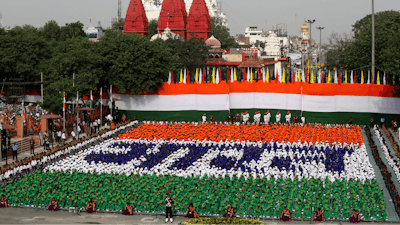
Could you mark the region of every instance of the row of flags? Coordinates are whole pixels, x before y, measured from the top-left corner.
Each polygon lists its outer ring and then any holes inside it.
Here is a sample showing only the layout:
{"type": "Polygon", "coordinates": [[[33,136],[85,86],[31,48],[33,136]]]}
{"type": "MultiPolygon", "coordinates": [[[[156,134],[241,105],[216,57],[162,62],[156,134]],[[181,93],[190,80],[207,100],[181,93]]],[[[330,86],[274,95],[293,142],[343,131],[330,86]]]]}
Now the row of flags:
{"type": "Polygon", "coordinates": [[[183,69],[179,71],[170,71],[169,74],[168,83],[203,83],[201,82],[217,84],[222,81],[229,82],[239,81],[240,82],[246,81],[251,83],[261,81],[261,80],[265,83],[275,82],[286,83],[304,82],[311,83],[339,83],[375,84],[379,85],[394,84],[398,83],[396,80],[394,75],[390,75],[385,72],[378,72],[374,76],[370,71],[354,70],[349,71],[345,70],[318,70],[296,70],[289,71],[284,68],[280,71],[270,71],[268,67],[258,68],[246,68],[242,69],[235,67],[231,67],[229,68],[206,68],[191,70],[187,69],[183,69]]]}

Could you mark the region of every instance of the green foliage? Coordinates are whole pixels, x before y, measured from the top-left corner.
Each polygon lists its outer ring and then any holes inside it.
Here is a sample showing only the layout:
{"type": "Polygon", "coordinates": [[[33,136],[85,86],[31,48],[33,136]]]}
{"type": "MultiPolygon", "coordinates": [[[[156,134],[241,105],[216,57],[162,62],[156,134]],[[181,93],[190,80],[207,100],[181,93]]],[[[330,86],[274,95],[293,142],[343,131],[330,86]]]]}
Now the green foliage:
{"type": "Polygon", "coordinates": [[[123,18],[119,19],[116,23],[113,24],[112,29],[115,30],[120,30],[122,26],[122,28],[123,28],[125,24],[125,22],[123,18]]]}
{"type": "Polygon", "coordinates": [[[211,32],[214,37],[218,39],[221,43],[221,47],[222,49],[235,48],[239,48],[240,46],[235,40],[233,36],[230,35],[230,30],[224,26],[222,26],[221,21],[219,18],[214,17],[212,18],[211,19],[211,32]]]}
{"type": "Polygon", "coordinates": [[[203,39],[197,39],[193,37],[188,40],[184,40],[181,38],[176,38],[178,39],[171,38],[165,41],[157,40],[155,41],[161,46],[169,51],[174,53],[173,58],[175,62],[175,67],[180,69],[185,68],[192,69],[199,68],[203,66],[207,58],[209,47],[206,46],[203,39]]]}
{"type": "Polygon", "coordinates": [[[149,31],[148,36],[150,38],[156,34],[157,34],[158,24],[158,20],[151,20],[148,24],[149,31]]]}
{"type": "Polygon", "coordinates": [[[141,93],[143,89],[146,92],[152,92],[157,90],[160,85],[168,79],[168,72],[174,65],[172,54],[165,48],[156,42],[152,42],[146,37],[134,34],[121,35],[111,36],[105,36],[99,44],[100,55],[103,57],[103,64],[104,72],[108,75],[103,77],[103,82],[114,85],[124,94],[129,88],[133,93],[141,93]]]}
{"type": "MultiPolygon", "coordinates": [[[[76,92],[87,93],[91,90],[98,90],[102,87],[108,87],[113,84],[124,93],[127,89],[131,89],[132,93],[151,92],[156,91],[160,85],[168,79],[168,71],[177,67],[177,60],[171,53],[171,49],[166,48],[155,42],[150,42],[148,38],[133,34],[127,35],[116,29],[109,30],[101,42],[95,43],[90,42],[83,31],[83,24],[79,22],[67,24],[61,28],[55,21],[49,21],[40,31],[33,27],[28,25],[17,27],[10,31],[0,30],[0,67],[1,81],[5,78],[22,78],[25,82],[40,81],[41,71],[44,75],[44,108],[56,113],[62,113],[62,91],[65,91],[67,100],[75,100],[76,92]],[[75,87],[73,87],[73,74],[75,74],[75,87]]],[[[114,27],[123,26],[124,21],[120,20],[114,27]]]]}
{"type": "MultiPolygon", "coordinates": [[[[328,61],[327,65],[329,69],[335,68],[341,68],[354,69],[362,67],[368,67],[372,64],[371,59],[372,50],[371,46],[372,40],[372,15],[368,15],[357,22],[353,25],[354,36],[350,37],[346,35],[341,36],[337,34],[334,42],[333,49],[328,52],[328,61]]],[[[396,11],[384,11],[375,14],[375,61],[377,69],[382,70],[388,73],[396,76],[400,75],[400,45],[398,44],[400,41],[400,12],[396,11]]]]}

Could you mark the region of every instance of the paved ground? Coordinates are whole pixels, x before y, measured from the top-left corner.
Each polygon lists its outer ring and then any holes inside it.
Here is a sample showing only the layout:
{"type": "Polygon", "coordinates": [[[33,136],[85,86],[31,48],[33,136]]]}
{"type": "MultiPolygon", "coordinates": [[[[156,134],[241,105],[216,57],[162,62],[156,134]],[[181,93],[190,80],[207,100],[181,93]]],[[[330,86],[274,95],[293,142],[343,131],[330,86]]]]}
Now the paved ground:
{"type": "MultiPolygon", "coordinates": [[[[161,224],[165,224],[165,218],[163,215],[157,216],[140,215],[128,216],[123,216],[122,214],[104,213],[91,214],[83,213],[78,214],[76,213],[71,213],[67,211],[62,211],[52,212],[47,210],[39,209],[13,208],[7,208],[3,209],[0,209],[0,224],[138,224],[142,225],[161,224]]],[[[267,225],[296,224],[313,224],[309,221],[293,221],[289,223],[285,223],[275,220],[261,220],[267,225]]],[[[174,225],[187,220],[187,219],[181,216],[174,218],[174,225]]],[[[322,224],[334,225],[351,224],[347,222],[326,222],[322,224]]],[[[377,223],[360,223],[363,224],[379,224],[377,223]]],[[[388,223],[378,223],[381,224],[390,224],[388,223]]]]}

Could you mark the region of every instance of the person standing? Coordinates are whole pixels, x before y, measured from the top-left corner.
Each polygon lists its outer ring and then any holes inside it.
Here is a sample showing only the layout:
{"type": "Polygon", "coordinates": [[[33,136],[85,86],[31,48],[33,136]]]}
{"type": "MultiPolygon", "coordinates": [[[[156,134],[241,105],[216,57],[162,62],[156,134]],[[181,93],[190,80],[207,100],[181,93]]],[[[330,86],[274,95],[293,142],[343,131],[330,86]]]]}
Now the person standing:
{"type": "Polygon", "coordinates": [[[76,135],[73,129],[71,132],[71,135],[73,139],[74,142],[75,140],[75,135],[76,135]]]}
{"type": "Polygon", "coordinates": [[[66,139],[65,129],[62,134],[62,138],[61,136],[62,140],[62,145],[65,145],[66,139]]]}
{"type": "Polygon", "coordinates": [[[2,143],[1,147],[2,159],[3,161],[6,157],[6,153],[7,154],[6,148],[4,143],[2,143]]]}
{"type": "Polygon", "coordinates": [[[285,115],[286,124],[290,124],[291,122],[291,115],[290,111],[288,111],[286,117],[285,115]]]}
{"type": "Polygon", "coordinates": [[[15,142],[12,146],[13,158],[14,161],[14,157],[15,155],[15,160],[19,160],[17,158],[18,149],[18,145],[16,145],[15,142]]]}
{"type": "Polygon", "coordinates": [[[382,128],[385,123],[385,118],[383,117],[382,116],[380,120],[381,124],[381,126],[382,128]]]}
{"type": "Polygon", "coordinates": [[[243,116],[243,123],[246,124],[247,124],[248,120],[249,122],[250,117],[249,113],[246,111],[243,116]]]}
{"type": "Polygon", "coordinates": [[[168,222],[168,218],[170,218],[170,222],[173,223],[172,209],[174,201],[170,198],[170,192],[168,189],[168,195],[166,199],[165,198],[166,212],[166,218],[165,222],[167,223],[168,222]]]}
{"type": "Polygon", "coordinates": [[[370,126],[371,128],[374,127],[374,121],[373,117],[371,117],[370,122],[370,126]]]}
{"type": "Polygon", "coordinates": [[[34,154],[34,148],[35,142],[33,138],[34,137],[31,137],[30,144],[31,154],[34,154]]]}
{"type": "Polygon", "coordinates": [[[202,118],[202,122],[205,123],[206,123],[207,119],[206,114],[203,114],[202,118]]]}
{"type": "Polygon", "coordinates": [[[61,130],[60,129],[57,133],[57,142],[60,143],[62,134],[61,130]]]}
{"type": "Polygon", "coordinates": [[[231,120],[231,116],[229,112],[227,118],[227,122],[233,122],[231,120]]]}
{"type": "Polygon", "coordinates": [[[265,124],[269,124],[270,123],[271,115],[269,110],[265,113],[264,118],[264,122],[265,124]]]}
{"type": "Polygon", "coordinates": [[[281,119],[281,115],[279,110],[276,115],[276,123],[280,124],[281,119]]]}
{"type": "Polygon", "coordinates": [[[98,127],[97,120],[94,120],[93,124],[94,128],[94,132],[97,133],[98,131],[98,127]]]}

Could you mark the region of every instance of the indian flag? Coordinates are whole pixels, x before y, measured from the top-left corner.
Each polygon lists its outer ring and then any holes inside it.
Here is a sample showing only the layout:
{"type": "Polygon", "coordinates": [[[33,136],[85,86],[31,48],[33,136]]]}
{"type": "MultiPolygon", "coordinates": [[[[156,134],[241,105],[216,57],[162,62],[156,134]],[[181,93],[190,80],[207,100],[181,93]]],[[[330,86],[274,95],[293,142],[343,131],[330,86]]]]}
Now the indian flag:
{"type": "Polygon", "coordinates": [[[20,204],[46,207],[52,197],[57,199],[61,207],[76,207],[84,209],[90,198],[95,198],[97,209],[104,210],[121,211],[127,202],[132,203],[136,212],[158,213],[164,210],[164,199],[169,190],[175,202],[175,212],[184,214],[191,201],[200,215],[223,215],[226,204],[232,204],[237,215],[241,217],[249,215],[265,218],[278,218],[286,205],[295,218],[312,219],[314,208],[323,207],[325,217],[332,219],[344,219],[356,207],[366,220],[386,220],[386,205],[383,199],[383,192],[380,188],[369,160],[361,133],[360,127],[328,126],[239,125],[182,123],[169,124],[149,122],[116,137],[105,141],[64,159],[11,184],[2,190],[13,204],[20,204]]]}

